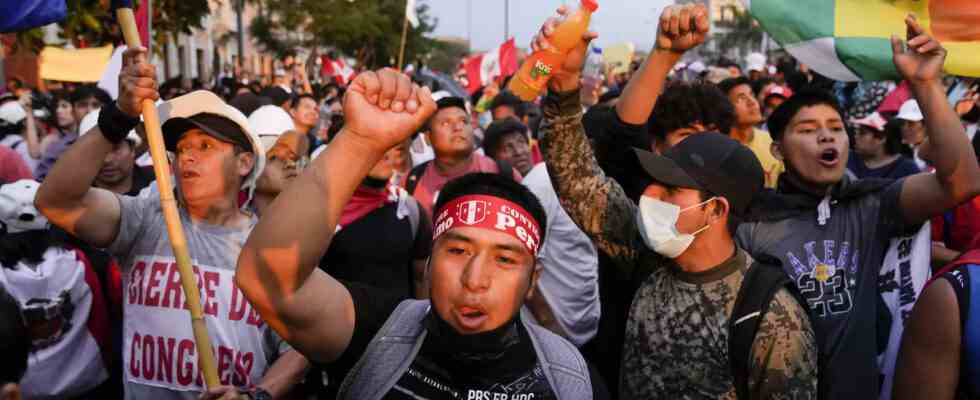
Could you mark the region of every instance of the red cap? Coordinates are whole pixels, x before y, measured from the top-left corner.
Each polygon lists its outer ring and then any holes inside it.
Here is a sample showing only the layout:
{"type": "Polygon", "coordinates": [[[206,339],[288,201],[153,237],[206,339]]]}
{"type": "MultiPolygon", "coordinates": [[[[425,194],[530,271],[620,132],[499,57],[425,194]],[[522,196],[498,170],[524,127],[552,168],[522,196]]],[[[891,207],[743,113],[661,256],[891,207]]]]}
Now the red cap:
{"type": "Polygon", "coordinates": [[[581,0],[581,6],[587,9],[591,12],[595,12],[598,8],[598,4],[597,0],[581,0]]]}

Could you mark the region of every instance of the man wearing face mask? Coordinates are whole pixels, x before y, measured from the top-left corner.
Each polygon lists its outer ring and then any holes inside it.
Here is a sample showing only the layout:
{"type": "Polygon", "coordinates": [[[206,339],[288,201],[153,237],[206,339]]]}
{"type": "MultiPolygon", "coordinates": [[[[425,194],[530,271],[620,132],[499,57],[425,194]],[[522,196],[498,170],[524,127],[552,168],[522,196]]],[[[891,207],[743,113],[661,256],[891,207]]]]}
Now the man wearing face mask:
{"type": "MultiPolygon", "coordinates": [[[[644,150],[634,150],[649,181],[637,207],[614,180],[606,177],[596,162],[583,129],[578,75],[589,41],[584,40],[549,82],[550,93],[544,100],[543,144],[550,174],[564,208],[589,237],[625,271],[653,268],[633,299],[626,330],[620,387],[620,398],[716,398],[763,399],[774,398],[812,399],[817,397],[817,344],[805,310],[783,285],[768,287],[773,295],[751,314],[740,312],[765,275],[776,268],[758,263],[736,245],[733,236],[737,221],[764,186],[763,169],[752,151],[720,133],[693,134],[658,156],[644,150]],[[745,324],[758,324],[753,333],[740,330],[745,324]]],[[[702,43],[709,27],[704,6],[676,6],[665,9],[656,47],[649,63],[672,66],[684,51],[702,43]],[[665,26],[680,27],[680,33],[666,31],[665,26]]],[[[535,44],[549,40],[547,24],[535,44]]]]}

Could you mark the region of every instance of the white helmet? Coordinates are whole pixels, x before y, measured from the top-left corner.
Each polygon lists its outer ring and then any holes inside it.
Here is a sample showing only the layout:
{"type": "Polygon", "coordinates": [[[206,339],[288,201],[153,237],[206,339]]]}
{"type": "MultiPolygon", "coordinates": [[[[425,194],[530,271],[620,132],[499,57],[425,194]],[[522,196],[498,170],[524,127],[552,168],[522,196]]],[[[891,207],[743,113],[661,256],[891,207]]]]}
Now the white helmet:
{"type": "Polygon", "coordinates": [[[0,186],[0,221],[6,228],[7,233],[17,233],[26,231],[47,229],[48,221],[34,206],[34,200],[40,184],[33,180],[24,179],[0,186]]]}

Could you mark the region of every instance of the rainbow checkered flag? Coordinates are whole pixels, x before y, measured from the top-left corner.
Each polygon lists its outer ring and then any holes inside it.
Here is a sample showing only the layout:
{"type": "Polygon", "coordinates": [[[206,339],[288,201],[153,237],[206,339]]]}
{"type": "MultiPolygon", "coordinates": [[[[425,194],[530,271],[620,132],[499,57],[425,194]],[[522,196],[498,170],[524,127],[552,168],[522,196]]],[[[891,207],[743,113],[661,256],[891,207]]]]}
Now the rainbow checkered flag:
{"type": "Polygon", "coordinates": [[[905,16],[912,11],[921,25],[949,50],[944,69],[947,74],[974,77],[980,77],[980,0],[742,0],[751,14],[772,37],[797,59],[822,75],[841,81],[872,81],[901,79],[892,61],[891,36],[896,34],[904,40],[906,36],[905,16]]]}

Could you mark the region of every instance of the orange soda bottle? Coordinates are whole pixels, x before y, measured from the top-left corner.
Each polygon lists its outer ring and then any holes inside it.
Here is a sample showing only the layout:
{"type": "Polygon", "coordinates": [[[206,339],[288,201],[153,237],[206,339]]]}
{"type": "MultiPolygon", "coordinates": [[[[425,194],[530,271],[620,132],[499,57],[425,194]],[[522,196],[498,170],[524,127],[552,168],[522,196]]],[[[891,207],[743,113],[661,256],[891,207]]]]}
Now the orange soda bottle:
{"type": "Polygon", "coordinates": [[[576,11],[566,16],[556,27],[549,39],[551,46],[547,49],[540,49],[529,56],[521,66],[517,73],[511,80],[508,89],[524,101],[533,101],[544,89],[556,68],[559,68],[570,50],[576,47],[589,27],[591,16],[598,8],[597,0],[581,0],[581,5],[576,11]]]}

